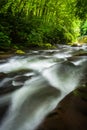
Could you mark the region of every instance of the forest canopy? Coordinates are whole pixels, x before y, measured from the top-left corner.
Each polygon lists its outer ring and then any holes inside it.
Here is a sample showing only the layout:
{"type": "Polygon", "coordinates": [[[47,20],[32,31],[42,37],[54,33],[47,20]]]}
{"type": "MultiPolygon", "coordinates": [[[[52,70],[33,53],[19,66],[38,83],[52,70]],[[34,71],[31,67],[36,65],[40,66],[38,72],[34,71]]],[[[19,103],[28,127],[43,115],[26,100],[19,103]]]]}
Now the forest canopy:
{"type": "Polygon", "coordinates": [[[9,47],[16,47],[14,48],[21,47],[39,47],[37,46],[44,47],[48,47],[48,48],[56,44],[65,44],[75,42],[77,38],[83,35],[86,35],[87,33],[87,19],[86,21],[87,13],[86,14],[87,10],[86,4],[87,6],[87,1],[85,0],[38,0],[0,0],[0,48],[9,47]]]}

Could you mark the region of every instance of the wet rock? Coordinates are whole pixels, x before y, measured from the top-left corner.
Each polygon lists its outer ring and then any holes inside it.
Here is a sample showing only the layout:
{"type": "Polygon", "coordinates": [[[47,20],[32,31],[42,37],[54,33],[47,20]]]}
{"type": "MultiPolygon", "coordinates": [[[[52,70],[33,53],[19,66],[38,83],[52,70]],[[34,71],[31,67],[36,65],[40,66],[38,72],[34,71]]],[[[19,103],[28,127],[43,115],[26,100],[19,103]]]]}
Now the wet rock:
{"type": "MultiPolygon", "coordinates": [[[[2,86],[0,86],[0,95],[4,95],[4,94],[10,93],[18,89],[23,86],[25,81],[29,78],[27,76],[19,76],[13,79],[8,78],[9,80],[7,81],[6,82],[4,81],[4,83],[2,84],[2,86]]],[[[1,82],[2,83],[3,81],[1,82]]],[[[1,84],[0,84],[1,85],[1,84]]]]}
{"type": "Polygon", "coordinates": [[[6,77],[8,75],[2,72],[1,74],[0,72],[0,81],[6,77]]]}
{"type": "Polygon", "coordinates": [[[74,93],[75,95],[80,97],[82,100],[86,101],[87,99],[87,87],[83,87],[85,86],[81,87],[74,91],[74,93]]]}
{"type": "Polygon", "coordinates": [[[11,72],[6,74],[4,73],[0,73],[0,95],[2,95],[13,92],[14,91],[17,89],[18,89],[23,86],[26,80],[30,80],[34,75],[35,77],[35,73],[32,72],[34,71],[27,69],[21,69],[23,70],[14,71],[16,72],[11,72]]]}
{"type": "Polygon", "coordinates": [[[21,86],[22,88],[22,85],[18,86],[14,86],[10,84],[8,87],[1,87],[0,90],[0,96],[6,94],[10,93],[20,88],[21,86]]]}
{"type": "Polygon", "coordinates": [[[75,62],[83,59],[84,58],[85,60],[86,56],[71,56],[73,57],[68,57],[67,60],[73,62],[75,62]]]}
{"type": "Polygon", "coordinates": [[[6,104],[2,106],[0,106],[0,122],[1,122],[7,111],[9,107],[9,103],[7,104],[6,104]]]}
{"type": "Polygon", "coordinates": [[[3,53],[5,54],[0,54],[0,61],[2,59],[6,59],[11,57],[15,54],[9,53],[3,53]]]}
{"type": "Polygon", "coordinates": [[[16,70],[12,72],[8,73],[9,78],[10,77],[13,77],[17,75],[23,75],[27,73],[31,73],[33,71],[29,69],[18,69],[20,70],[16,70]]]}
{"type": "Polygon", "coordinates": [[[76,90],[68,95],[62,100],[54,111],[48,115],[41,125],[36,129],[38,130],[87,130],[87,100],[83,100],[86,99],[87,99],[87,87],[83,87],[81,88],[76,90]],[[77,90],[77,93],[75,93],[76,92],[77,90]],[[83,98],[84,96],[84,99],[83,98]]]}
{"type": "Polygon", "coordinates": [[[23,86],[26,80],[31,79],[33,77],[31,76],[18,76],[13,80],[12,84],[15,86],[21,86],[22,85],[23,86]]]}
{"type": "Polygon", "coordinates": [[[80,50],[79,50],[73,53],[75,54],[72,55],[77,56],[87,56],[87,51],[86,51],[82,49],[80,50]]]}

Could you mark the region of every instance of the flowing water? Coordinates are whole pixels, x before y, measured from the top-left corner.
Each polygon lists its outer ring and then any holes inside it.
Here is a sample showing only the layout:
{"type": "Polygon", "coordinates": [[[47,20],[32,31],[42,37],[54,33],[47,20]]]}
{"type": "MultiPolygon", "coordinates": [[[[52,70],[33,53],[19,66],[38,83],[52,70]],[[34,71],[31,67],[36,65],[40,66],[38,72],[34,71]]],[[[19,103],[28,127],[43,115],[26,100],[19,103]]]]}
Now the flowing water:
{"type": "Polygon", "coordinates": [[[82,81],[84,75],[84,71],[85,73],[87,69],[87,57],[86,55],[82,56],[74,56],[74,55],[79,53],[79,51],[87,52],[87,46],[77,47],[63,46],[63,45],[58,47],[58,49],[54,50],[46,50],[30,51],[25,54],[26,55],[20,56],[16,55],[5,59],[1,59],[0,62],[0,78],[1,76],[0,83],[0,108],[1,112],[0,114],[2,115],[0,119],[0,130],[35,130],[39,124],[43,121],[47,114],[49,114],[58,104],[64,97],[80,85],[82,81]]]}

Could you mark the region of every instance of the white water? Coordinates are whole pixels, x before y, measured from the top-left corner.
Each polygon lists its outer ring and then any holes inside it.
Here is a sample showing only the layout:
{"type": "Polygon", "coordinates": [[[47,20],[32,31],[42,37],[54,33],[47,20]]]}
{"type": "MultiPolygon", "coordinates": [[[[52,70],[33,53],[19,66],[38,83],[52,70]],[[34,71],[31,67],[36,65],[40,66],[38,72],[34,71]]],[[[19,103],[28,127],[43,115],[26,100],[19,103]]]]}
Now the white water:
{"type": "MultiPolygon", "coordinates": [[[[45,53],[39,54],[40,53],[38,52],[33,52],[38,54],[36,57],[34,54],[34,58],[28,54],[28,56],[24,57],[14,57],[8,60],[8,62],[0,65],[0,72],[8,73],[24,69],[32,69],[33,72],[26,72],[22,74],[18,75],[21,76],[33,76],[22,83],[19,80],[19,84],[23,85],[22,87],[11,93],[0,96],[0,105],[10,102],[10,106],[0,125],[0,130],[35,130],[37,127],[39,125],[49,112],[51,112],[66,95],[72,91],[77,87],[78,87],[81,77],[82,78],[84,67],[83,62],[86,61],[86,57],[84,60],[80,58],[78,61],[74,62],[74,61],[69,62],[68,63],[67,58],[73,55],[71,54],[73,53],[69,54],[71,51],[71,47],[68,54],[64,52],[60,57],[60,52],[56,50],[52,51],[43,51],[45,53]],[[54,52],[54,54],[47,55],[48,52],[50,52],[48,53],[54,52]],[[37,58],[41,56],[45,57],[41,59],[37,58]],[[46,55],[48,59],[45,59],[46,55]],[[63,57],[64,53],[65,55],[63,59],[63,57]],[[81,62],[81,67],[80,65],[81,62]]],[[[12,80],[12,84],[13,86],[17,85],[18,82],[14,81],[18,74],[10,78],[3,79],[1,83],[1,86],[6,85],[6,82],[8,82],[8,79],[12,80]]]]}

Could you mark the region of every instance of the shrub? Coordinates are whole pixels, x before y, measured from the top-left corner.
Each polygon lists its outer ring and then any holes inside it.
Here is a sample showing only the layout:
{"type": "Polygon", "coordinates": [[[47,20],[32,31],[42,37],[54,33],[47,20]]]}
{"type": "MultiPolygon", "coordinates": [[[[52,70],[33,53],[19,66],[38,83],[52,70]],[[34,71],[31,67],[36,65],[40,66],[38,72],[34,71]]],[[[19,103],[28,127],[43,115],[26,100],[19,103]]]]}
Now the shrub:
{"type": "Polygon", "coordinates": [[[9,37],[10,36],[8,36],[2,32],[0,32],[0,47],[10,47],[11,41],[9,37]]]}

